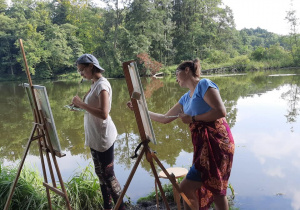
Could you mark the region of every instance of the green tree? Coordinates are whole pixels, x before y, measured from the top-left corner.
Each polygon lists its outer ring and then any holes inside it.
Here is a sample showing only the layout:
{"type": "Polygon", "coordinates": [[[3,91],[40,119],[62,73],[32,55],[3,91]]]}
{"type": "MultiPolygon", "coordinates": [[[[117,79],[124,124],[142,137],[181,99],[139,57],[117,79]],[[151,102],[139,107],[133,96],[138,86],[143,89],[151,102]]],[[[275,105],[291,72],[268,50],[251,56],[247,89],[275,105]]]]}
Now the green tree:
{"type": "MultiPolygon", "coordinates": [[[[35,9],[37,5],[34,1],[30,0],[12,0],[12,7],[7,11],[7,15],[15,19],[15,26],[14,33],[15,37],[14,44],[19,47],[18,39],[23,39],[26,44],[24,47],[26,54],[29,70],[34,76],[35,70],[36,65],[40,63],[42,57],[44,56],[45,52],[42,42],[44,38],[42,32],[37,30],[39,25],[39,21],[35,18],[36,12],[35,14],[35,9]]],[[[16,60],[19,64],[23,63],[23,59],[20,49],[16,56],[16,60]]]]}
{"type": "Polygon", "coordinates": [[[71,4],[69,0],[53,0],[51,4],[52,18],[53,23],[56,24],[63,24],[68,22],[67,18],[71,11],[70,12],[70,8],[71,4]]]}
{"type": "Polygon", "coordinates": [[[7,8],[7,4],[5,0],[0,0],[0,13],[3,13],[7,8]]]}
{"type": "Polygon", "coordinates": [[[285,51],[283,47],[278,43],[276,44],[269,47],[271,48],[266,49],[265,53],[265,57],[266,59],[277,60],[284,59],[288,59],[289,55],[287,51],[285,51]]]}
{"type": "Polygon", "coordinates": [[[256,60],[262,60],[265,56],[265,51],[266,51],[264,47],[260,46],[256,48],[251,54],[252,57],[256,60]]]}
{"type": "Polygon", "coordinates": [[[229,7],[221,8],[221,1],[217,0],[211,1],[204,1],[196,0],[194,1],[188,0],[182,1],[174,1],[174,14],[173,19],[176,27],[174,33],[174,44],[176,52],[175,60],[184,60],[199,57],[200,59],[204,59],[208,57],[211,50],[221,50],[230,52],[231,48],[227,48],[228,46],[232,46],[233,41],[232,30],[234,27],[234,22],[232,12],[229,7]]]}
{"type": "MultiPolygon", "coordinates": [[[[57,25],[52,25],[45,30],[45,37],[44,46],[47,51],[47,56],[45,56],[39,66],[39,69],[45,68],[49,69],[50,75],[48,76],[64,73],[70,72],[70,71],[74,70],[74,65],[76,58],[80,56],[83,52],[82,46],[79,39],[75,36],[77,27],[67,23],[59,26],[57,25]]],[[[46,78],[46,75],[42,76],[46,78]]]]}
{"type": "Polygon", "coordinates": [[[154,17],[155,5],[154,3],[147,0],[134,0],[130,5],[128,14],[126,16],[126,26],[125,24],[126,29],[130,32],[131,44],[131,45],[130,49],[132,54],[135,55],[142,52],[149,53],[150,49],[151,41],[151,37],[152,31],[154,28],[152,26],[152,21],[154,17]]]}
{"type": "MultiPolygon", "coordinates": [[[[291,54],[292,54],[295,65],[300,65],[300,46],[299,44],[300,36],[297,32],[298,28],[298,19],[296,15],[296,10],[292,9],[288,11],[285,19],[286,19],[290,25],[290,35],[289,39],[290,45],[291,54]]],[[[291,0],[291,8],[293,8],[293,1],[291,0]]]]}
{"type": "Polygon", "coordinates": [[[0,70],[0,74],[9,74],[13,76],[17,73],[16,69],[18,65],[15,59],[16,54],[18,49],[14,46],[14,43],[16,39],[15,34],[15,27],[16,23],[15,19],[11,18],[10,18],[3,13],[0,13],[0,24],[1,28],[0,35],[0,61],[1,65],[0,70]]]}

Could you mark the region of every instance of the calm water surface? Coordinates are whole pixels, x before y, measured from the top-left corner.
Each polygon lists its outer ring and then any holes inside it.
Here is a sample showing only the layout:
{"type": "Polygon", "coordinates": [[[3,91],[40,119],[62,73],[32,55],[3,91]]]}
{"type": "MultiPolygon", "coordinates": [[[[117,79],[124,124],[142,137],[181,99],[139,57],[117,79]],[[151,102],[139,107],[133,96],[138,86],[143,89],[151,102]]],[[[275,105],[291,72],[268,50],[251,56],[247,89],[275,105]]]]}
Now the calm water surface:
{"type": "MultiPolygon", "coordinates": [[[[205,76],[217,83],[227,109],[227,120],[231,127],[235,139],[236,147],[231,177],[229,181],[235,190],[235,207],[242,209],[273,209],[296,210],[300,209],[300,104],[300,69],[296,70],[283,70],[271,72],[249,73],[245,75],[231,75],[205,76]]],[[[79,95],[83,95],[89,88],[89,82],[85,81],[80,88],[77,81],[34,81],[34,83],[46,86],[61,146],[67,157],[57,159],[64,180],[66,181],[91,163],[91,159],[89,149],[84,147],[83,112],[69,112],[63,105],[69,104],[72,97],[79,89],[79,95]]],[[[8,83],[3,81],[0,85],[0,136],[0,161],[5,165],[17,165],[22,156],[32,127],[33,118],[28,100],[23,87],[19,86],[20,82],[8,83]]],[[[126,103],[129,99],[128,89],[124,79],[110,79],[113,90],[113,102],[111,115],[116,125],[119,135],[115,145],[115,164],[116,174],[122,186],[124,185],[135,162],[130,157],[133,153],[140,140],[134,114],[126,108],[126,103]]],[[[153,126],[156,137],[157,145],[150,143],[150,147],[157,152],[157,156],[165,167],[182,167],[189,168],[192,161],[192,147],[188,127],[178,120],[164,126],[153,121],[153,126]]],[[[142,79],[149,110],[156,112],[164,113],[178,101],[181,95],[187,91],[177,85],[174,76],[161,79],[142,79]]],[[[154,179],[148,162],[143,158],[127,191],[125,200],[129,198],[134,202],[139,198],[148,194],[154,190],[154,179]]],[[[24,164],[40,168],[40,160],[37,147],[34,142],[24,164]]],[[[168,184],[167,180],[161,181],[168,184]]]]}

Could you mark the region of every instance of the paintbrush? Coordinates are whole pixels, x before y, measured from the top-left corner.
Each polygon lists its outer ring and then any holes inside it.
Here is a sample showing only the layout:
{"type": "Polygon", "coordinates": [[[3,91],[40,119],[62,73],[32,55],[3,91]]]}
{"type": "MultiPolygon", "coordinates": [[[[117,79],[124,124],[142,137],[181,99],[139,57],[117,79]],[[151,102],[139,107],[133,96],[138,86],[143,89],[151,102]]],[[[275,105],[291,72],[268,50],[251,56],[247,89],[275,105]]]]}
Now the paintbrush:
{"type": "Polygon", "coordinates": [[[165,118],[178,118],[179,116],[180,115],[176,115],[172,116],[165,116],[165,118]]]}
{"type": "Polygon", "coordinates": [[[78,84],[77,92],[76,94],[77,96],[80,90],[81,84],[83,81],[83,77],[78,84]]]}
{"type": "MultiPolygon", "coordinates": [[[[165,118],[178,118],[179,117],[179,113],[178,115],[170,116],[165,116],[165,118]]],[[[180,109],[182,114],[183,112],[184,114],[182,107],[180,109]]]]}

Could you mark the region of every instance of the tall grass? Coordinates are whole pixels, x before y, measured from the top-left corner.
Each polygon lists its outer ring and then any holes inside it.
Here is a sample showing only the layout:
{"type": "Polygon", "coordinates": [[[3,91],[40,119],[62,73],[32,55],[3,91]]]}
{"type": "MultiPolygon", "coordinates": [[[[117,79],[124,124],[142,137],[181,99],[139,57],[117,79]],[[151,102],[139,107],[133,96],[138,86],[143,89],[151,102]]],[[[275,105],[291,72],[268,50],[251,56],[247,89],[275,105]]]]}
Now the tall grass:
{"type": "MultiPolygon", "coordinates": [[[[65,185],[68,196],[73,209],[88,210],[99,209],[103,209],[103,200],[98,179],[94,174],[93,164],[89,164],[82,172],[74,174],[70,179],[65,185]]],[[[56,196],[57,206],[65,206],[65,200],[58,196],[56,196]]]]}
{"type": "MultiPolygon", "coordinates": [[[[29,209],[36,209],[34,210],[43,209],[47,209],[48,204],[44,187],[42,185],[42,179],[37,170],[31,170],[27,167],[24,167],[16,185],[10,206],[10,210],[11,209],[15,210],[20,209],[24,210],[29,209]]],[[[9,193],[10,187],[14,181],[16,176],[17,169],[10,167],[2,167],[0,163],[0,208],[4,208],[9,193]]]]}
{"type": "MultiPolygon", "coordinates": [[[[94,174],[93,166],[90,164],[80,172],[71,177],[67,183],[64,183],[70,202],[72,209],[84,210],[103,209],[103,202],[98,179],[94,174]]],[[[22,170],[15,189],[10,206],[10,209],[17,210],[38,210],[49,209],[45,187],[43,185],[43,179],[37,169],[33,169],[25,166],[22,170]]],[[[16,176],[17,169],[13,167],[3,167],[0,162],[0,209],[4,209],[5,204],[9,193],[10,188],[16,176]]],[[[52,192],[51,193],[51,201],[53,209],[65,209],[65,200],[60,196],[52,192]]]]}

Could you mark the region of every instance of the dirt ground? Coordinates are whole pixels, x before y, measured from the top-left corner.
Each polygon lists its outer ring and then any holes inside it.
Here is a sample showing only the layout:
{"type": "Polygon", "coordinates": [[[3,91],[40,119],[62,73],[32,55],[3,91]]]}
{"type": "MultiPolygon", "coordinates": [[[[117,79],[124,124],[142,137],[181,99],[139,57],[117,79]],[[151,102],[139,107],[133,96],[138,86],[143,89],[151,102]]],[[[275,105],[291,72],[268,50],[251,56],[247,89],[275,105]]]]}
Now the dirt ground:
{"type": "MultiPolygon", "coordinates": [[[[146,201],[148,202],[144,202],[134,205],[127,205],[126,209],[131,210],[157,210],[157,207],[155,202],[154,202],[146,201]]],[[[168,203],[170,208],[170,210],[177,210],[177,207],[175,203],[168,203]]],[[[159,203],[159,209],[162,210],[166,209],[164,203],[159,203]]],[[[181,205],[182,207],[183,210],[183,205],[181,205]]]]}

